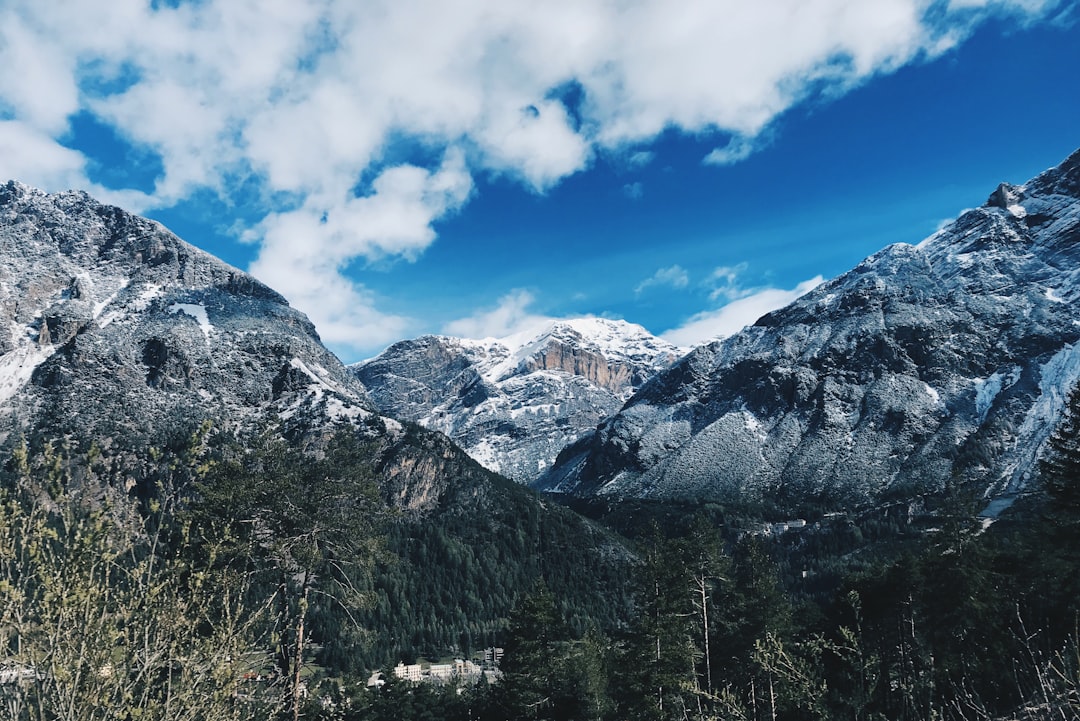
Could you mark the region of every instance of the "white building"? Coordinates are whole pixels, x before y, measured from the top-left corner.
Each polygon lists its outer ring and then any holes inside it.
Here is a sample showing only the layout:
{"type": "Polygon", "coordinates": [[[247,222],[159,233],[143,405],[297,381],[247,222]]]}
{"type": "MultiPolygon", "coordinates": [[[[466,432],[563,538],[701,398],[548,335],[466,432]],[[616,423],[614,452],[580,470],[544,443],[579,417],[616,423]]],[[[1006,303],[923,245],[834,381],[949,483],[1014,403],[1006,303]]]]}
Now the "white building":
{"type": "Polygon", "coordinates": [[[414,664],[406,665],[401,662],[394,668],[394,673],[396,677],[412,682],[420,682],[422,679],[422,668],[420,664],[414,664]]]}

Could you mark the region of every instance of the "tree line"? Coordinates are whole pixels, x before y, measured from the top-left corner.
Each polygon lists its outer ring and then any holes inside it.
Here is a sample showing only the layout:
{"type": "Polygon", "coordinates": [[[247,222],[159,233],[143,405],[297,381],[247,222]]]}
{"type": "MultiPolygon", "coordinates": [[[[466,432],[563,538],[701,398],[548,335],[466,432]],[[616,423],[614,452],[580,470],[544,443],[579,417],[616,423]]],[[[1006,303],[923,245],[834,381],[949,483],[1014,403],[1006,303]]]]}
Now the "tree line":
{"type": "Polygon", "coordinates": [[[675,720],[895,719],[899,720],[1080,718],[1080,560],[1080,392],[1072,393],[1065,420],[1050,438],[1041,468],[1045,492],[1021,502],[1012,517],[987,526],[960,492],[937,502],[919,533],[903,533],[888,523],[843,524],[779,541],[751,533],[735,534],[708,514],[638,533],[633,564],[611,562],[599,581],[627,589],[627,602],[605,615],[567,596],[595,593],[597,579],[567,579],[598,560],[582,560],[573,525],[540,521],[535,504],[485,505],[491,526],[456,512],[426,526],[402,524],[378,493],[378,451],[351,433],[337,434],[313,451],[288,444],[271,432],[238,440],[203,427],[139,456],[45,443],[15,448],[0,489],[0,715],[18,721],[118,719],[331,719],[365,721],[426,719],[675,720]],[[500,679],[467,686],[412,685],[387,674],[381,690],[363,684],[375,663],[356,663],[357,649],[378,645],[399,653],[443,649],[447,641],[463,652],[473,643],[505,647],[500,679]],[[411,598],[432,623],[410,642],[392,641],[391,598],[403,604],[411,598]],[[477,556],[462,539],[485,536],[494,527],[506,548],[477,556]],[[502,589],[501,612],[461,579],[482,577],[502,589]],[[491,620],[489,627],[469,627],[473,613],[491,620]]]}
{"type": "Polygon", "coordinates": [[[1044,491],[1019,501],[1011,518],[991,523],[978,517],[979,504],[960,491],[931,502],[922,529],[909,533],[877,518],[860,528],[847,522],[789,543],[747,533],[736,541],[707,516],[640,535],[633,581],[634,607],[623,628],[609,633],[594,626],[577,633],[543,584],[518,601],[506,637],[501,681],[467,688],[414,686],[398,681],[378,692],[366,691],[341,699],[332,712],[342,719],[511,719],[660,721],[677,719],[763,721],[834,719],[905,721],[1080,718],[1080,470],[1080,392],[1071,393],[1065,419],[1050,438],[1040,467],[1044,491]],[[828,578],[823,585],[789,573],[792,559],[806,560],[831,548],[831,563],[818,558],[815,570],[828,578]],[[869,536],[880,536],[881,544],[867,543],[869,536]]]}

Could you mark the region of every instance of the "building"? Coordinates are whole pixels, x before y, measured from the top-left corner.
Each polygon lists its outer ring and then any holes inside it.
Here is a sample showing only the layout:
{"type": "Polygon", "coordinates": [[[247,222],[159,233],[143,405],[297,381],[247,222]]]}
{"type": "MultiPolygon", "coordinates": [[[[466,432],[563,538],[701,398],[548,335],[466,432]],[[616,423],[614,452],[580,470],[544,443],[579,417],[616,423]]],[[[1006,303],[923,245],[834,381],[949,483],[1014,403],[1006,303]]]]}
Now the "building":
{"type": "Polygon", "coordinates": [[[433,664],[428,667],[428,675],[430,680],[442,682],[450,680],[454,674],[454,664],[433,664]]]}
{"type": "Polygon", "coordinates": [[[399,678],[412,682],[417,683],[423,680],[422,669],[421,664],[414,664],[406,665],[401,662],[394,668],[394,675],[399,678]]]}

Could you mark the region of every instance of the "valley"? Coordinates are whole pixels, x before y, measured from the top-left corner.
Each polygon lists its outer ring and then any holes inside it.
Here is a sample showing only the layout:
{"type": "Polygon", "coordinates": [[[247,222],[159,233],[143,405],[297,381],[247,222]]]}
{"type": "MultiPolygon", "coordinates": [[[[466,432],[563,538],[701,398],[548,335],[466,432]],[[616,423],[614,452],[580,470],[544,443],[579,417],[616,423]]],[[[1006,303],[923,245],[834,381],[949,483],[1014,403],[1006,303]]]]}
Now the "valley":
{"type": "Polygon", "coordinates": [[[5,460],[0,498],[0,698],[13,719],[95,718],[92,708],[131,709],[130,718],[536,719],[1076,718],[1075,580],[1080,458],[1080,152],[1021,186],[1005,185],[922,243],[893,245],[729,337],[683,350],[630,323],[592,317],[546,321],[511,337],[476,340],[431,335],[395,343],[375,358],[347,367],[324,346],[310,321],[267,285],[180,240],[164,227],[76,192],[48,194],[13,181],[0,188],[0,450],[5,460]],[[391,669],[503,647],[497,683],[414,685],[391,669]],[[369,690],[365,681],[381,669],[387,685],[369,690]]]}

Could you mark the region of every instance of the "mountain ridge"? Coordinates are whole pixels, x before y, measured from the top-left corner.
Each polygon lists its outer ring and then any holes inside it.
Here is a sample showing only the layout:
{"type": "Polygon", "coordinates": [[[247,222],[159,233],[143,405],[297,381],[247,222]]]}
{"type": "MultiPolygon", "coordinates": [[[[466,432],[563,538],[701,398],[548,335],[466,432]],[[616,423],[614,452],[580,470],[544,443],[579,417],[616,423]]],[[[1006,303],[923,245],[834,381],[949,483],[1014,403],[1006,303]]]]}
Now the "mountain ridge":
{"type": "Polygon", "coordinates": [[[673,362],[681,350],[649,334],[642,326],[595,317],[564,320],[549,320],[501,339],[474,340],[431,335],[398,342],[376,357],[350,367],[382,412],[441,431],[453,439],[486,467],[527,483],[553,462],[558,451],[617,409],[651,374],[673,362]]]}
{"type": "Polygon", "coordinates": [[[561,455],[555,466],[534,484],[540,489],[589,496],[720,499],[774,497],[826,498],[839,503],[867,501],[889,493],[933,491],[957,482],[978,483],[989,495],[1017,492],[1030,480],[1038,450],[1060,412],[1066,390],[1080,375],[1080,314],[1072,307],[1080,288],[1080,151],[1022,186],[1000,185],[985,206],[966,212],[919,245],[894,244],[733,336],[698,348],[645,384],[617,414],[561,455]]]}

